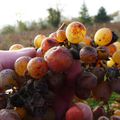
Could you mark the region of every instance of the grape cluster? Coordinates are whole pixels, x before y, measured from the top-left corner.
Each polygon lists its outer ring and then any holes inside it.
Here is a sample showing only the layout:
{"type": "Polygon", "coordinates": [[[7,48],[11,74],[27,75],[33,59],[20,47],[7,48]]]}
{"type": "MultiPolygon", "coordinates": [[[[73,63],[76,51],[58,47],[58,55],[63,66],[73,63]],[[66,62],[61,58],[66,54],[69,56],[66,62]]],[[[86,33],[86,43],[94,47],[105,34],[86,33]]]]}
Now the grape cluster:
{"type": "MultiPolygon", "coordinates": [[[[62,29],[63,26],[55,32],[50,34],[49,37],[47,37],[41,34],[36,36],[34,40],[34,45],[36,49],[36,56],[32,58],[27,56],[23,56],[19,58],[15,61],[14,70],[12,70],[12,74],[14,73],[19,78],[15,78],[10,81],[9,80],[11,77],[11,70],[4,70],[9,72],[0,72],[0,76],[3,76],[2,74],[5,74],[6,82],[5,84],[2,84],[4,78],[0,77],[0,89],[2,92],[6,90],[7,86],[10,84],[13,91],[8,98],[8,106],[20,108],[25,108],[28,114],[36,117],[45,118],[49,108],[53,110],[55,116],[54,117],[55,120],[64,120],[62,119],[71,120],[97,120],[100,116],[105,116],[111,118],[112,114],[108,115],[105,110],[103,106],[108,104],[109,99],[113,92],[120,94],[120,51],[114,43],[116,42],[118,38],[116,34],[108,28],[102,28],[98,30],[95,34],[94,38],[91,38],[86,35],[86,28],[82,23],[78,22],[72,22],[67,26],[66,31],[62,29]],[[74,100],[75,101],[87,100],[88,98],[92,98],[98,101],[102,102],[102,106],[100,106],[92,111],[89,106],[83,103],[78,103],[74,104],[74,100]],[[17,88],[14,92],[14,87],[17,88]],[[14,84],[17,82],[18,85],[14,84]]],[[[1,107],[4,108],[4,105],[1,107]]]]}
{"type": "Polygon", "coordinates": [[[49,106],[50,108],[53,103],[54,97],[53,91],[52,93],[48,88],[48,87],[47,83],[43,80],[35,81],[31,79],[32,80],[28,80],[26,84],[17,92],[15,93],[11,96],[10,97],[10,104],[17,107],[25,107],[29,112],[33,116],[39,116],[43,117],[46,112],[49,106]]]}

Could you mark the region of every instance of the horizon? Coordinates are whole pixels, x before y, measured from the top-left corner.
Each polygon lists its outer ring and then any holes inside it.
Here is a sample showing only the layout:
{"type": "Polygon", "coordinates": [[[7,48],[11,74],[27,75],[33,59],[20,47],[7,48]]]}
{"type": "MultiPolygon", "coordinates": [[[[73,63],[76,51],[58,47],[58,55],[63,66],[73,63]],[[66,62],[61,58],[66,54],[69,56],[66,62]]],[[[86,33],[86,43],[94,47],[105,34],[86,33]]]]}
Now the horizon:
{"type": "Polygon", "coordinates": [[[30,0],[32,1],[25,0],[27,1],[21,0],[12,0],[12,2],[7,0],[3,0],[5,1],[1,1],[0,8],[0,19],[1,17],[0,24],[0,28],[1,28],[7,25],[15,25],[19,19],[25,22],[37,21],[41,18],[45,19],[48,15],[47,9],[51,7],[53,8],[57,8],[57,7],[61,10],[61,14],[65,17],[69,19],[71,18],[78,17],[82,5],[84,1],[86,5],[87,6],[89,15],[92,16],[96,15],[98,12],[99,8],[103,6],[106,10],[107,14],[111,14],[117,11],[120,11],[120,6],[119,8],[120,2],[119,0],[114,1],[116,0],[94,0],[94,4],[89,0],[70,0],[72,1],[66,0],[67,1],[61,0],[54,0],[50,1],[46,0],[42,1],[38,0],[30,0]]]}

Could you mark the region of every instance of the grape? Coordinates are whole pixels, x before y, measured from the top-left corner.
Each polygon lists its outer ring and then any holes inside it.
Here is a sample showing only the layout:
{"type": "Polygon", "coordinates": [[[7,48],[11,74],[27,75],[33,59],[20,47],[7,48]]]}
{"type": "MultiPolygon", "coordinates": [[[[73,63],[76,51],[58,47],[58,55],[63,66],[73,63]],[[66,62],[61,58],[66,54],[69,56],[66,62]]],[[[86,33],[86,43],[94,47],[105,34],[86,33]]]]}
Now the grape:
{"type": "Polygon", "coordinates": [[[78,88],[76,87],[75,91],[75,95],[79,98],[84,100],[88,99],[91,95],[91,90],[83,88],[78,88]]]}
{"type": "Polygon", "coordinates": [[[102,28],[100,29],[95,33],[94,40],[97,45],[102,46],[108,45],[112,40],[112,31],[108,28],[102,28]]]}
{"type": "Polygon", "coordinates": [[[112,58],[108,58],[110,59],[107,61],[107,67],[112,67],[116,64],[115,63],[112,58]]]}
{"type": "Polygon", "coordinates": [[[34,40],[34,44],[35,48],[39,48],[41,46],[41,42],[44,41],[42,40],[46,38],[46,36],[42,34],[38,34],[40,35],[35,36],[34,40]]]}
{"type": "Polygon", "coordinates": [[[29,62],[28,61],[27,68],[29,75],[37,80],[37,79],[41,78],[47,74],[48,70],[48,66],[45,60],[41,57],[36,57],[32,58],[29,62]]]}
{"type": "Polygon", "coordinates": [[[107,48],[108,47],[102,46],[101,46],[97,47],[98,60],[99,59],[107,60],[109,56],[109,52],[107,48]]]}
{"type": "Polygon", "coordinates": [[[105,116],[102,116],[97,119],[99,120],[109,120],[109,118],[105,116]]]}
{"type": "Polygon", "coordinates": [[[66,82],[67,86],[71,87],[71,88],[75,86],[76,79],[80,76],[81,76],[84,70],[83,69],[81,64],[79,60],[73,60],[73,62],[70,68],[66,71],[65,72],[66,78],[66,82]]]}
{"type": "Polygon", "coordinates": [[[57,39],[55,39],[59,42],[63,42],[67,39],[66,36],[65,31],[63,30],[58,30],[57,29],[56,34],[57,39]]]}
{"type": "Polygon", "coordinates": [[[101,116],[106,116],[106,112],[103,106],[98,106],[94,108],[93,111],[94,120],[99,120],[97,119],[101,116]]]}
{"type": "Polygon", "coordinates": [[[107,48],[109,52],[109,56],[112,56],[117,49],[117,47],[113,44],[111,44],[107,46],[107,48]]]}
{"type": "Polygon", "coordinates": [[[21,120],[17,112],[11,109],[4,109],[0,110],[0,120],[21,120]]]}
{"type": "Polygon", "coordinates": [[[85,46],[87,47],[84,47],[81,49],[79,55],[80,53],[80,60],[84,62],[85,63],[92,64],[90,63],[95,63],[97,59],[97,50],[94,48],[90,46],[85,46]]]}
{"type": "Polygon", "coordinates": [[[117,93],[120,94],[120,78],[111,78],[109,83],[112,90],[117,93]]]}
{"type": "Polygon", "coordinates": [[[112,92],[110,87],[107,81],[104,81],[97,86],[97,87],[92,90],[93,97],[98,100],[100,100],[106,103],[109,99],[111,95],[111,91],[112,92]]]}
{"type": "Polygon", "coordinates": [[[115,52],[112,56],[113,61],[118,64],[120,64],[120,50],[119,50],[115,52]]]}
{"type": "Polygon", "coordinates": [[[55,92],[60,91],[64,85],[65,75],[61,73],[60,74],[56,73],[52,73],[47,77],[49,77],[48,80],[48,84],[51,90],[53,90],[55,92]]]}
{"type": "Polygon", "coordinates": [[[82,88],[80,87],[91,90],[92,89],[97,86],[97,77],[93,74],[90,72],[84,72],[80,78],[79,76],[79,80],[78,78],[76,82],[76,87],[82,88]]]}
{"type": "Polygon", "coordinates": [[[44,58],[47,63],[48,66],[51,71],[58,73],[66,71],[68,69],[69,69],[73,62],[73,58],[70,52],[67,48],[60,46],[56,46],[58,47],[54,47],[50,49],[45,53],[44,58]]]}
{"type": "Polygon", "coordinates": [[[113,43],[116,47],[117,50],[120,50],[120,42],[118,41],[113,43]]]}
{"type": "Polygon", "coordinates": [[[1,89],[5,90],[10,89],[15,86],[17,87],[18,85],[16,81],[17,80],[17,76],[14,70],[10,69],[5,69],[1,71],[0,74],[0,89],[1,89]]]}
{"type": "Polygon", "coordinates": [[[23,107],[15,107],[14,109],[19,115],[21,119],[25,118],[26,112],[25,108],[23,107]]]}
{"type": "Polygon", "coordinates": [[[102,82],[103,80],[104,82],[105,70],[101,67],[94,67],[91,71],[97,78],[97,82],[98,84],[102,82]]]}
{"type": "Polygon", "coordinates": [[[10,46],[9,51],[10,51],[18,50],[23,48],[25,47],[21,44],[12,44],[14,45],[10,46]]]}
{"type": "Polygon", "coordinates": [[[69,109],[66,113],[66,120],[83,120],[84,118],[84,116],[83,111],[76,106],[75,105],[70,108],[69,109]]]}
{"type": "Polygon", "coordinates": [[[32,57],[27,56],[23,56],[21,57],[20,57],[15,61],[14,66],[16,73],[20,76],[25,76],[25,74],[27,71],[27,65],[31,58],[32,57]]]}
{"type": "Polygon", "coordinates": [[[0,93],[0,110],[6,108],[7,104],[7,98],[6,94],[4,94],[0,93]]]}
{"type": "Polygon", "coordinates": [[[43,50],[43,54],[44,53],[51,48],[55,46],[58,46],[59,45],[57,41],[55,40],[57,39],[51,38],[45,38],[41,43],[41,49],[43,50]]]}
{"type": "Polygon", "coordinates": [[[119,116],[120,116],[120,110],[115,110],[114,113],[114,115],[119,116]]]}
{"type": "Polygon", "coordinates": [[[76,49],[72,47],[69,49],[71,53],[72,54],[74,59],[79,59],[80,58],[79,53],[80,52],[76,49]]]}
{"type": "Polygon", "coordinates": [[[81,40],[82,42],[86,34],[86,29],[84,25],[82,23],[78,22],[73,22],[69,24],[66,29],[66,36],[69,42],[72,43],[77,44],[81,42],[81,40]]]}

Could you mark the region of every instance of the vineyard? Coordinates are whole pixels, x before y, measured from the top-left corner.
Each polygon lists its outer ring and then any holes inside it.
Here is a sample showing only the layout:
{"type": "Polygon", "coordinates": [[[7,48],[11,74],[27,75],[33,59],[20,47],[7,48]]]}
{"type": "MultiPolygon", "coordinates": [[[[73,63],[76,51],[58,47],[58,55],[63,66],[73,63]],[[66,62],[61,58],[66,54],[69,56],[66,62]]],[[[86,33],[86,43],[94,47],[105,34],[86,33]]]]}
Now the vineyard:
{"type": "MultiPolygon", "coordinates": [[[[49,28],[47,29],[37,31],[39,30],[37,30],[24,32],[20,33],[16,33],[10,34],[0,35],[0,49],[8,49],[12,44],[19,43],[27,47],[28,46],[33,46],[33,41],[34,37],[38,34],[41,34],[48,35],[56,30],[58,28],[54,29],[56,28],[49,28]]],[[[119,37],[120,35],[120,23],[107,23],[105,24],[96,24],[92,26],[86,26],[87,28],[87,35],[91,36],[92,37],[93,37],[95,33],[99,28],[104,27],[108,27],[114,31],[115,31],[115,32],[119,37]]]]}

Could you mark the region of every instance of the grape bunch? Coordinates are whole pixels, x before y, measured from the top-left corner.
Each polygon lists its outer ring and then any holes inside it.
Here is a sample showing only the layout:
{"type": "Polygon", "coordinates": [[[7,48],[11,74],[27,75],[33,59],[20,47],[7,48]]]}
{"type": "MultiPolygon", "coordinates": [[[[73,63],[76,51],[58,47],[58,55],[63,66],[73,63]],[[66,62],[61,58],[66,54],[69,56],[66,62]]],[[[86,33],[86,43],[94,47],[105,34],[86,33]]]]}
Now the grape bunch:
{"type": "MultiPolygon", "coordinates": [[[[109,119],[113,120],[117,117],[120,118],[120,112],[114,113],[116,111],[109,112],[107,113],[103,105],[108,105],[109,98],[110,98],[113,92],[120,94],[120,43],[117,41],[118,37],[110,28],[102,28],[95,32],[94,38],[90,38],[87,34],[87,29],[82,23],[78,22],[73,22],[65,27],[64,23],[57,31],[52,33],[48,36],[41,34],[37,35],[34,40],[34,46],[36,49],[36,57],[22,56],[15,60],[14,69],[5,69],[0,72],[0,93],[1,91],[0,100],[0,112],[1,120],[4,120],[4,116],[7,114],[2,114],[3,110],[10,114],[12,113],[8,110],[12,110],[21,117],[19,119],[46,120],[98,120],[109,119]],[[101,102],[101,105],[94,109],[90,108],[90,107],[85,101],[90,98],[94,99],[97,101],[101,102]],[[32,118],[27,118],[29,116],[32,118]]],[[[10,49],[11,50],[22,49],[23,47],[18,48],[18,44],[10,49]]],[[[11,120],[19,120],[16,117],[11,120]]]]}

